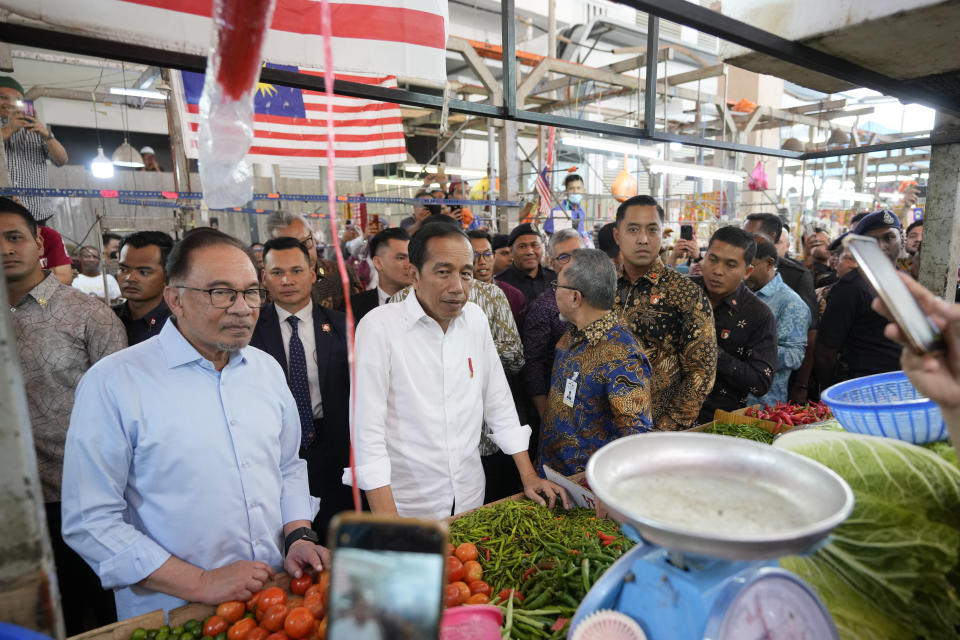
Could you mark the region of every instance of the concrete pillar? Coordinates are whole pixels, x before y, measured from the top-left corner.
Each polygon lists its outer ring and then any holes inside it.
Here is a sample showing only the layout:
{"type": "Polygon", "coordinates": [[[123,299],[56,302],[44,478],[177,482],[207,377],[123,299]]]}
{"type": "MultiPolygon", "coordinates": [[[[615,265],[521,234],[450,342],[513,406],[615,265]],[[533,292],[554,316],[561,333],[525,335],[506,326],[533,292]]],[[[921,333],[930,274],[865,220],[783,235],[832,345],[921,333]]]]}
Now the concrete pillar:
{"type": "MultiPolygon", "coordinates": [[[[776,108],[781,107],[784,83],[782,79],[767,75],[759,74],[730,66],[727,72],[727,98],[735,102],[746,99],[758,105],[776,108]]],[[[778,161],[775,157],[747,154],[738,156],[737,169],[741,169],[749,174],[758,161],[762,162],[768,177],[768,188],[776,191],[778,175],[778,161]]],[[[764,211],[774,211],[776,207],[762,193],[750,191],[744,181],[741,190],[741,201],[744,211],[734,211],[738,218],[742,218],[749,213],[764,211]]],[[[733,140],[749,144],[779,148],[779,129],[772,128],[748,133],[733,140]]]]}
{"type": "MultiPolygon", "coordinates": [[[[499,169],[498,173],[500,189],[498,195],[499,200],[518,200],[520,168],[518,149],[518,122],[504,121],[498,132],[499,162],[499,169]]],[[[500,217],[507,221],[507,228],[512,229],[519,221],[519,210],[515,208],[505,208],[499,212],[500,217]]]]}
{"type": "MultiPolygon", "coordinates": [[[[951,302],[956,294],[958,264],[960,264],[960,143],[932,145],[924,223],[924,230],[921,257],[920,282],[937,295],[951,302]]],[[[960,134],[960,119],[938,112],[932,136],[960,134]]]]}
{"type": "Polygon", "coordinates": [[[0,307],[3,311],[0,321],[0,515],[0,620],[35,630],[55,638],[64,638],[65,632],[62,617],[56,575],[48,532],[23,381],[10,319],[5,278],[0,269],[0,307]]]}

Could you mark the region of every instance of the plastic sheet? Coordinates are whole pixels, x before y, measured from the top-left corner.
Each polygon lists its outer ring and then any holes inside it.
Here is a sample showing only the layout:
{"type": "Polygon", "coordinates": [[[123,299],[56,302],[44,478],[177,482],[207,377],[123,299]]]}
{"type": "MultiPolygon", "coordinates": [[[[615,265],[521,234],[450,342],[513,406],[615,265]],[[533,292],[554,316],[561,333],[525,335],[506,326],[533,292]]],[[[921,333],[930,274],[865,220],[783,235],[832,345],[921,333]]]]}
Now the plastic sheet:
{"type": "Polygon", "coordinates": [[[275,0],[216,0],[213,13],[214,41],[208,60],[203,91],[199,105],[199,140],[198,163],[206,203],[209,208],[241,207],[253,198],[253,169],[245,159],[253,140],[254,126],[254,93],[260,69],[263,44],[272,19],[275,0]]]}

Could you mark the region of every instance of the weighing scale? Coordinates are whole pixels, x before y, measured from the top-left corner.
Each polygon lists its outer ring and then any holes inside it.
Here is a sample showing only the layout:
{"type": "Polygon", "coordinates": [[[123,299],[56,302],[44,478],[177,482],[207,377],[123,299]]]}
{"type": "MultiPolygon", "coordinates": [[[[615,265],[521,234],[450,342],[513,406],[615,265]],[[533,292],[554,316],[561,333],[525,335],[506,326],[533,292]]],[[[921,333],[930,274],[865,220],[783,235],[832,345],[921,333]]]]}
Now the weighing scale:
{"type": "Polygon", "coordinates": [[[571,622],[568,640],[587,638],[655,640],[826,640],[838,638],[831,616],[814,590],[797,576],[778,567],[775,558],[811,552],[825,544],[828,533],[850,515],[854,500],[850,487],[835,472],[812,460],[768,445],[732,437],[698,433],[648,433],[618,439],[594,453],[585,471],[590,488],[637,545],[613,564],[588,593],[571,622]]]}

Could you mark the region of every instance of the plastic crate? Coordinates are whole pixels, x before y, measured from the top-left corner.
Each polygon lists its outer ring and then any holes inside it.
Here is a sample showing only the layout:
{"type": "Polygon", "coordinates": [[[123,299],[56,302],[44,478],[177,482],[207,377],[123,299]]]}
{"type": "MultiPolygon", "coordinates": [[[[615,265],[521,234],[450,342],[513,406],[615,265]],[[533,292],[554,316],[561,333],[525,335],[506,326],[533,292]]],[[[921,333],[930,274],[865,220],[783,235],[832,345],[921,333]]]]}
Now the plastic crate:
{"type": "Polygon", "coordinates": [[[897,371],[858,378],[839,383],[829,388],[821,394],[821,400],[828,405],[843,428],[851,432],[895,438],[916,444],[922,444],[947,439],[947,431],[939,407],[916,390],[902,371],[897,371]]]}

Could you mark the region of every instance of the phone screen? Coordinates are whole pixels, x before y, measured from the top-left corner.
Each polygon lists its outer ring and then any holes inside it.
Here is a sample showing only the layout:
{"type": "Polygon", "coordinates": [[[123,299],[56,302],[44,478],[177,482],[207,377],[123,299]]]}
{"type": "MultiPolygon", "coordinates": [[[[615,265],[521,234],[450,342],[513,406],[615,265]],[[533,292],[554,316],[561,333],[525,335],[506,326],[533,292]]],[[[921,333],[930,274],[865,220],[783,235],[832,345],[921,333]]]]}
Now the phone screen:
{"type": "Polygon", "coordinates": [[[938,329],[924,313],[899,276],[891,261],[883,252],[873,237],[850,234],[844,238],[843,244],[854,256],[862,273],[885,304],[913,347],[918,351],[924,352],[943,349],[942,337],[938,329]]]}
{"type": "Polygon", "coordinates": [[[438,637],[442,605],[445,558],[445,535],[439,528],[414,524],[367,521],[342,521],[332,535],[335,542],[332,562],[328,639],[333,640],[356,640],[360,638],[407,638],[411,640],[434,640],[438,637]]]}
{"type": "Polygon", "coordinates": [[[35,118],[36,114],[34,102],[31,100],[22,100],[21,103],[21,110],[23,114],[31,118],[35,118]]]}
{"type": "Polygon", "coordinates": [[[681,225],[680,230],[680,238],[686,240],[693,240],[693,229],[692,225],[681,225]]]}

